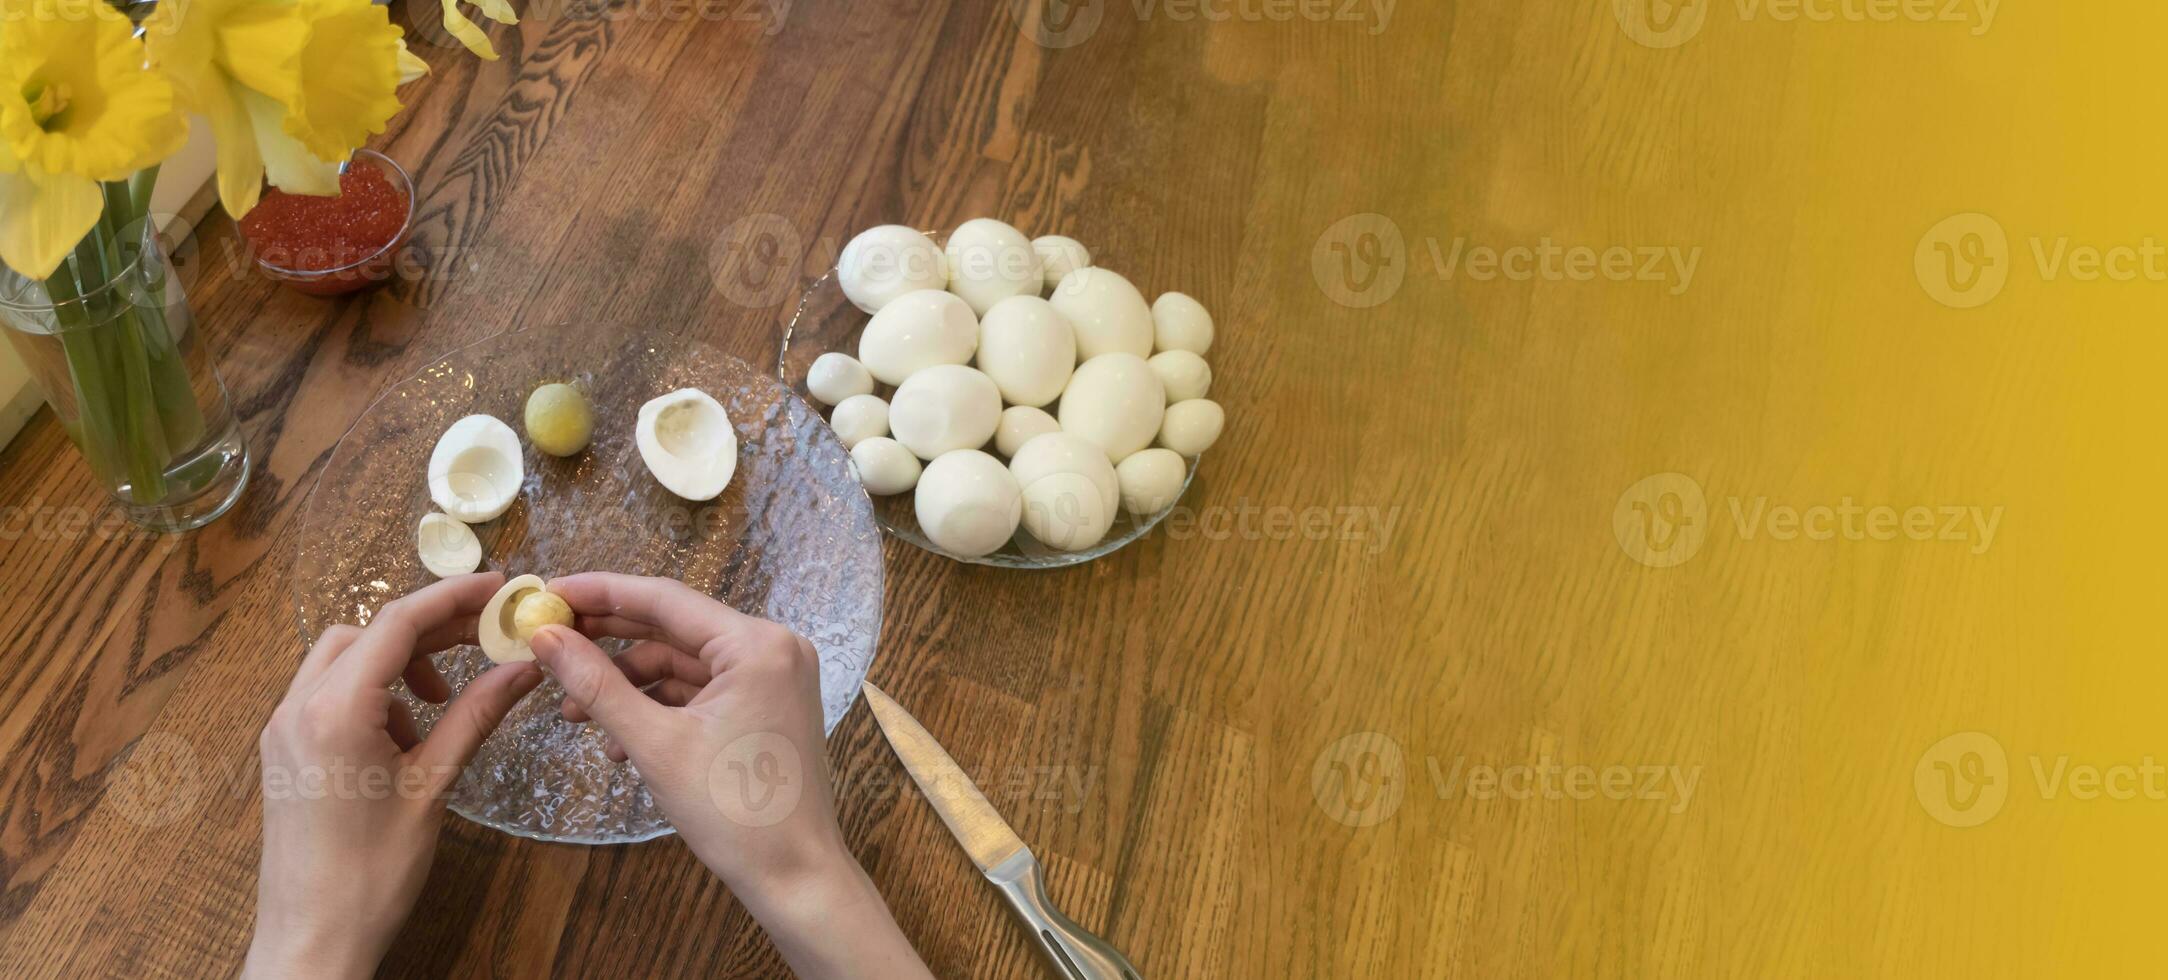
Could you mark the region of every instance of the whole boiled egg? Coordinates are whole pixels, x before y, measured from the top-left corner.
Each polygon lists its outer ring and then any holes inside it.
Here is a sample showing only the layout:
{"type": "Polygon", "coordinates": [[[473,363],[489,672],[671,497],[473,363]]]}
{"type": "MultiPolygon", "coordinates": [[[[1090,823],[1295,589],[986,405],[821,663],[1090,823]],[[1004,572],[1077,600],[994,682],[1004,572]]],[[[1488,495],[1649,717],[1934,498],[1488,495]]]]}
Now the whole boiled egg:
{"type": "Polygon", "coordinates": [[[957,555],[975,557],[996,551],[1012,538],[1021,518],[1022,503],[1020,490],[1011,472],[994,457],[976,450],[957,450],[933,460],[920,475],[914,498],[914,510],[921,528],[938,547],[957,555]]]}
{"type": "Polygon", "coordinates": [[[996,450],[1003,456],[1013,458],[1021,447],[1037,436],[1047,433],[1060,431],[1059,422],[1042,409],[1028,406],[1012,406],[1003,410],[995,435],[996,450]]]}
{"type": "Polygon", "coordinates": [[[1181,456],[1172,450],[1163,448],[1148,448],[1133,454],[1121,461],[1116,470],[1123,507],[1140,518],[1159,513],[1172,505],[1180,494],[1188,466],[1181,456]]]}
{"type": "Polygon", "coordinates": [[[1167,407],[1157,439],[1159,445],[1184,456],[1195,457],[1206,451],[1219,437],[1223,429],[1225,418],[1223,408],[1217,403],[1208,399],[1193,399],[1176,403],[1167,407]]]}
{"type": "Polygon", "coordinates": [[[872,393],[874,389],[874,381],[869,371],[858,361],[847,354],[837,351],[820,354],[809,368],[806,381],[809,393],[822,403],[833,406],[852,396],[872,393]]]}
{"type": "Polygon", "coordinates": [[[1179,292],[1168,292],[1157,298],[1151,308],[1157,349],[1164,351],[1186,351],[1201,355],[1209,350],[1214,336],[1214,324],[1209,312],[1194,298],[1179,292]]]}
{"type": "Polygon", "coordinates": [[[1050,291],[1055,288],[1064,277],[1076,269],[1091,266],[1092,259],[1088,249],[1075,239],[1060,235],[1046,235],[1033,240],[1032,244],[1041,261],[1043,289],[1050,291]]]}
{"type": "Polygon", "coordinates": [[[1154,340],[1154,324],[1151,309],[1135,286],[1118,273],[1099,267],[1082,267],[1067,274],[1054,289],[1049,302],[1073,325],[1079,359],[1087,360],[1109,353],[1127,353],[1142,359],[1151,356],[1154,340]]]}
{"type": "Polygon", "coordinates": [[[1012,296],[1039,293],[1043,280],[1040,259],[1029,238],[1009,224],[987,217],[964,222],[948,237],[945,249],[949,279],[947,288],[967,302],[975,314],[984,315],[995,303],[1012,296]]]}
{"type": "Polygon", "coordinates": [[[1186,350],[1166,350],[1151,357],[1148,363],[1162,383],[1167,399],[1171,403],[1207,397],[1212,378],[1209,365],[1199,354],[1186,350]]]}
{"type": "Polygon", "coordinates": [[[947,288],[942,249],[921,232],[903,225],[882,225],[865,231],[851,239],[838,259],[837,278],[848,300],[867,313],[877,312],[896,298],[916,290],[947,288]]]}
{"type": "Polygon", "coordinates": [[[1040,407],[1055,401],[1065,388],[1076,363],[1075,336],[1067,320],[1047,301],[1033,294],[1008,297],[991,306],[980,321],[976,366],[996,383],[1004,400],[1013,405],[1040,407]]]}
{"type": "Polygon", "coordinates": [[[836,405],[830,416],[830,426],[847,449],[854,449],[864,441],[889,435],[890,407],[886,401],[873,394],[852,395],[836,405]]]}
{"type": "Polygon", "coordinates": [[[892,495],[912,489],[922,474],[922,464],[916,456],[891,437],[871,437],[850,448],[851,468],[867,491],[875,495],[892,495]]]}
{"type": "Polygon", "coordinates": [[[977,316],[964,300],[946,291],[928,289],[911,292],[892,300],[873,316],[860,335],[858,359],[878,382],[900,386],[911,374],[930,366],[968,363],[975,352],[979,334],[977,316]]]}
{"type": "Polygon", "coordinates": [[[1063,431],[1097,444],[1114,463],[1149,445],[1161,430],[1166,407],[1163,386],[1144,358],[1130,353],[1108,353],[1089,359],[1076,369],[1061,399],[1057,415],[1063,431]]]}
{"type": "Polygon", "coordinates": [[[1116,470],[1099,446],[1067,432],[1040,435],[1023,445],[1009,465],[1023,499],[1022,526],[1037,540],[1056,550],[1073,551],[1089,548],[1103,539],[1120,511],[1121,501],[1116,470]]]}
{"type": "Polygon", "coordinates": [[[960,365],[939,365],[916,372],[897,389],[888,414],[888,426],[895,439],[922,459],[932,460],[950,451],[980,448],[994,437],[1002,411],[1001,395],[993,381],[977,369],[960,365]]]}

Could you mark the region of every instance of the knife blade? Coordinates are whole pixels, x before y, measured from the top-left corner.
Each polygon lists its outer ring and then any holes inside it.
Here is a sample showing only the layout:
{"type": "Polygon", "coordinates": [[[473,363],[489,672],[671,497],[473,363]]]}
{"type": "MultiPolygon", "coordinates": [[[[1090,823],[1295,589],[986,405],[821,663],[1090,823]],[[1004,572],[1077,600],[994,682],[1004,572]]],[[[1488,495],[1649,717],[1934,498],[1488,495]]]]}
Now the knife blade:
{"type": "Polygon", "coordinates": [[[981,872],[988,872],[1027,847],[941,745],[907,711],[870,682],[863,688],[877,721],[899,759],[954,836],[981,872]]]}
{"type": "Polygon", "coordinates": [[[869,681],[862,686],[879,726],[909,774],[973,862],[1001,892],[1029,930],[1044,955],[1066,980],[1141,980],[1137,969],[1113,946],[1071,920],[1054,907],[1046,893],[1041,870],[1031,851],[945,750],[915,718],[869,681]]]}

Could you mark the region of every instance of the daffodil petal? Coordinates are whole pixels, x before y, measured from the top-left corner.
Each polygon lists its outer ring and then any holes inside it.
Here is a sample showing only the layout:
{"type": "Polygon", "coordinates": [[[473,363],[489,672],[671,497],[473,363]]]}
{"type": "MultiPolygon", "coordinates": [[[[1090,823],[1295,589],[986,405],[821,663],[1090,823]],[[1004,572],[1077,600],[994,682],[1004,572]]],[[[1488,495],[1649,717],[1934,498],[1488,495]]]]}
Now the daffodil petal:
{"type": "Polygon", "coordinates": [[[221,11],[222,17],[211,29],[216,33],[219,56],[215,64],[240,84],[285,105],[298,105],[303,95],[304,76],[303,55],[310,38],[311,26],[298,5],[289,3],[238,4],[221,11]]]}
{"type": "Polygon", "coordinates": [[[265,175],[265,167],[250,118],[240,101],[237,87],[227,84],[214,84],[201,91],[197,106],[210,124],[216,148],[218,185],[221,201],[227,213],[236,220],[246,215],[258,203],[265,175]]]}
{"type": "Polygon", "coordinates": [[[417,80],[427,75],[430,70],[428,63],[412,53],[403,39],[398,44],[399,83],[403,85],[417,80]]]}
{"type": "Polygon", "coordinates": [[[497,60],[498,56],[493,46],[482,29],[458,10],[458,0],[441,0],[444,28],[473,53],[484,60],[497,60]]]}
{"type": "Polygon", "coordinates": [[[507,0],[473,0],[476,4],[488,18],[502,24],[518,24],[518,19],[516,13],[507,0]]]}
{"type": "Polygon", "coordinates": [[[105,203],[98,183],[88,178],[71,175],[49,175],[39,178],[20,172],[0,175],[0,259],[23,276],[42,280],[54,274],[61,262],[98,221],[105,203]]]}
{"type": "Polygon", "coordinates": [[[338,161],[323,161],[313,154],[300,142],[283,131],[285,111],[281,105],[258,92],[247,90],[241,93],[240,100],[249,117],[270,183],[285,192],[317,196],[330,196],[338,194],[338,161]]]}
{"type": "Polygon", "coordinates": [[[309,39],[303,52],[299,100],[287,102],[282,128],[321,160],[343,162],[372,135],[383,132],[388,121],[401,107],[397,94],[401,29],[391,23],[385,8],[363,0],[302,0],[301,7],[310,25],[309,39]]]}

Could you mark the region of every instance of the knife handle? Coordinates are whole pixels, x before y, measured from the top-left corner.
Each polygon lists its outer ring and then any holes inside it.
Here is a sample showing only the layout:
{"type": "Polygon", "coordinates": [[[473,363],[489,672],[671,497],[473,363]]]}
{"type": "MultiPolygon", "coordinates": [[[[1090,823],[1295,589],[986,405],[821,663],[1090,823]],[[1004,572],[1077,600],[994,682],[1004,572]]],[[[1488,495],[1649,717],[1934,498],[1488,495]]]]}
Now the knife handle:
{"type": "Polygon", "coordinates": [[[1032,932],[1036,942],[1064,980],[1142,980],[1134,966],[1111,945],[1070,920],[1052,905],[1045,890],[1040,866],[1029,850],[1024,848],[986,873],[1032,932]]]}

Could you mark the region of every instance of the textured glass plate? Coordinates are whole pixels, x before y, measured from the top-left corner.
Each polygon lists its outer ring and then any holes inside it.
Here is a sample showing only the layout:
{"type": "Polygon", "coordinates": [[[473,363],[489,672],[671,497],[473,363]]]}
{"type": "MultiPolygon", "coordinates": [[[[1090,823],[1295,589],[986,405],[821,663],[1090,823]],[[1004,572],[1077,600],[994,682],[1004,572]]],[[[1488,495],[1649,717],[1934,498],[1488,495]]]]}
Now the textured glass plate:
{"type": "MultiPolygon", "coordinates": [[[[594,323],[530,328],[465,348],[387,390],[342,437],[304,506],[294,595],[303,641],[310,644],[331,623],[364,623],[385,602],[434,581],[415,554],[416,524],[432,508],[424,475],[434,441],[450,423],[468,414],[493,414],[520,431],[525,397],[537,383],[574,380],[595,403],[595,439],[585,453],[562,461],[525,446],[526,478],[518,502],[501,518],[474,528],[486,551],[482,569],[550,576],[597,569],[679,579],[741,610],[786,624],[818,648],[826,727],[832,730],[853,702],[874,656],[882,603],[882,548],[868,497],[850,474],[846,451],[818,415],[770,377],[706,344],[673,337],[649,339],[594,323]],[[633,419],[644,400],[681,387],[700,387],[726,406],[740,443],[738,470],[721,498],[697,505],[668,494],[648,474],[633,442],[633,419]]],[[[456,787],[450,809],[478,823],[536,839],[593,844],[639,841],[671,831],[634,769],[607,760],[599,731],[560,719],[561,687],[551,680],[519,704],[456,787]]],[[[490,665],[478,648],[466,645],[434,658],[456,691],[490,665]]],[[[397,688],[424,731],[443,709],[417,701],[397,688]]]]}
{"type": "MultiPolygon", "coordinates": [[[[1046,547],[1021,529],[1003,548],[983,556],[960,556],[935,545],[922,531],[915,515],[911,492],[872,498],[875,517],[889,533],[923,550],[962,562],[1012,568],[1057,568],[1086,562],[1116,551],[1145,535],[1178,505],[1196,475],[1198,459],[1191,459],[1180,490],[1166,509],[1141,520],[1123,510],[1103,540],[1091,548],[1067,553],[1046,547]]],[[[805,387],[805,377],[813,361],[826,352],[840,351],[856,357],[859,337],[871,317],[849,302],[832,271],[809,284],[782,338],[777,368],[778,376],[809,405],[817,404],[805,387]]],[[[885,399],[893,396],[891,387],[876,384],[876,393],[885,399]]],[[[1046,407],[1052,415],[1058,403],[1046,407]]],[[[927,232],[938,241],[941,236],[927,232]]]]}

